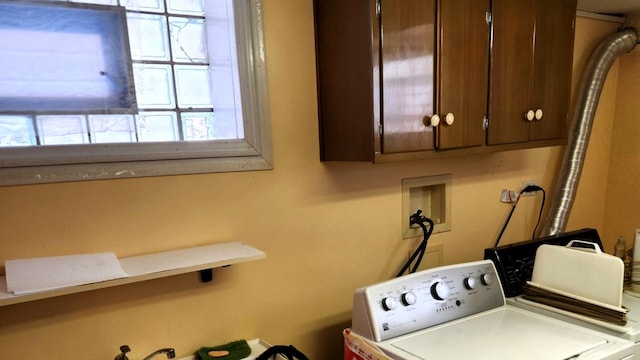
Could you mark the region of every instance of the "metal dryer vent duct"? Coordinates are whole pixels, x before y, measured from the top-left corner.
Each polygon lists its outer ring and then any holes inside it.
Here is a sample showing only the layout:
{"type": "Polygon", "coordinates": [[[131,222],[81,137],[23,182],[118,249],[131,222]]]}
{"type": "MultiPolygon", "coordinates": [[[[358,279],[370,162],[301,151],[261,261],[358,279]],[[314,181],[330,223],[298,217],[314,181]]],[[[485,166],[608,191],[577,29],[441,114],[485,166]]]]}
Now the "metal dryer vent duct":
{"type": "Polygon", "coordinates": [[[574,200],[577,187],[582,170],[587,147],[596,110],[606,76],[612,64],[619,56],[632,50],[638,42],[638,32],[631,28],[619,32],[607,38],[597,47],[589,60],[582,78],[575,109],[574,115],[572,119],[568,142],[556,184],[549,211],[543,225],[540,236],[548,236],[564,232],[567,220],[574,200]]]}

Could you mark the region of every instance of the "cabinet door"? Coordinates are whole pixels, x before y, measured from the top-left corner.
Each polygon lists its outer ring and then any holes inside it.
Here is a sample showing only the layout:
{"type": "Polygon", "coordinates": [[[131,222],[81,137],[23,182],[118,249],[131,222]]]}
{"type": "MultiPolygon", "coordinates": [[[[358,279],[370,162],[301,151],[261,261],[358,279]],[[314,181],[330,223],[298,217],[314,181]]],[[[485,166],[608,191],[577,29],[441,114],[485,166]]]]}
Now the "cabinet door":
{"type": "Polygon", "coordinates": [[[533,109],[541,109],[543,117],[539,120],[531,122],[530,140],[541,140],[561,138],[566,137],[570,102],[575,15],[576,11],[576,0],[536,0],[536,35],[533,86],[531,104],[533,109]]]}
{"type": "Polygon", "coordinates": [[[372,29],[378,28],[375,9],[375,0],[314,0],[314,18],[316,41],[320,157],[322,161],[373,161],[375,149],[374,134],[374,119],[379,118],[378,104],[374,102],[378,91],[374,89],[374,75],[378,73],[376,57],[378,46],[372,35],[372,29]]]}
{"type": "Polygon", "coordinates": [[[436,128],[436,149],[448,149],[484,145],[483,121],[487,113],[487,107],[489,52],[489,26],[487,22],[487,14],[490,8],[490,0],[443,0],[438,3],[439,35],[438,80],[437,105],[438,113],[442,120],[441,124],[436,128]],[[448,125],[445,119],[448,113],[453,116],[453,124],[448,125]]]}
{"type": "Polygon", "coordinates": [[[383,153],[392,153],[434,149],[433,128],[423,125],[423,117],[434,115],[435,21],[435,0],[380,0],[381,82],[382,126],[383,131],[381,148],[383,153]]]}
{"type": "Polygon", "coordinates": [[[492,0],[492,6],[493,40],[491,54],[489,116],[490,121],[487,136],[487,145],[524,142],[529,140],[529,123],[525,118],[525,114],[530,108],[531,75],[533,71],[534,22],[535,14],[534,0],[492,0]]]}

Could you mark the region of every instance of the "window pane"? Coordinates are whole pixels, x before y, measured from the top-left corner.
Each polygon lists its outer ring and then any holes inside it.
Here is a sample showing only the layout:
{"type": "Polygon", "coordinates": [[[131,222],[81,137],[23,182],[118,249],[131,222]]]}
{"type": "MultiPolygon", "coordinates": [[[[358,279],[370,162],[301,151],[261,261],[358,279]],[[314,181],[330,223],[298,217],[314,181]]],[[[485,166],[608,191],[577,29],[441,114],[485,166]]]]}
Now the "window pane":
{"type": "Polygon", "coordinates": [[[226,67],[214,66],[212,67],[211,82],[215,84],[214,95],[215,98],[214,103],[215,107],[233,107],[237,99],[234,95],[234,82],[232,69],[226,67]]]}
{"type": "Polygon", "coordinates": [[[177,120],[175,112],[144,112],[137,116],[136,117],[136,124],[138,135],[139,142],[170,141],[174,141],[179,140],[179,134],[177,120]]]}
{"type": "Polygon", "coordinates": [[[211,77],[213,105],[216,113],[216,135],[218,139],[244,138],[243,118],[241,108],[242,101],[241,97],[237,55],[238,51],[235,32],[236,23],[234,16],[234,11],[231,1],[225,1],[215,4],[209,1],[205,2],[208,52],[211,77]]]}
{"type": "Polygon", "coordinates": [[[175,108],[175,104],[173,86],[173,78],[170,65],[133,64],[138,104],[139,108],[144,109],[163,109],[161,108],[171,109],[175,108]]]}
{"type": "Polygon", "coordinates": [[[204,66],[175,65],[174,68],[176,80],[176,85],[178,94],[178,103],[180,108],[199,108],[212,107],[211,93],[209,79],[209,68],[204,66]]]}
{"type": "Polygon", "coordinates": [[[160,13],[164,12],[164,0],[121,0],[121,4],[129,10],[147,11],[152,12],[156,12],[160,13]]]}
{"type": "Polygon", "coordinates": [[[75,0],[71,2],[82,3],[100,4],[103,5],[111,5],[113,6],[118,5],[118,1],[116,0],[89,0],[83,1],[75,0]]]}
{"type": "Polygon", "coordinates": [[[30,146],[37,145],[37,141],[32,118],[28,116],[0,116],[0,147],[17,146],[30,146]]]}
{"type": "Polygon", "coordinates": [[[231,108],[223,109],[225,108],[216,108],[215,113],[215,139],[221,140],[226,139],[235,139],[241,136],[242,132],[241,123],[239,124],[236,114],[235,109],[231,108]]]}
{"type": "Polygon", "coordinates": [[[192,141],[197,140],[209,140],[216,139],[214,125],[214,113],[182,113],[181,115],[184,134],[184,140],[192,141]]]}
{"type": "Polygon", "coordinates": [[[50,4],[34,3],[0,3],[0,83],[0,111],[104,111],[135,112],[131,80],[130,56],[124,31],[124,13],[121,8],[98,6],[87,8],[76,7],[69,4],[55,2],[50,4]]]}
{"type": "Polygon", "coordinates": [[[166,61],[170,60],[166,20],[163,16],[146,14],[128,13],[127,17],[128,21],[129,38],[131,50],[132,59],[137,60],[162,61],[166,61]]]}
{"type": "Polygon", "coordinates": [[[91,138],[93,143],[125,143],[136,142],[136,134],[133,115],[90,115],[88,119],[89,123],[91,138]]]}
{"type": "Polygon", "coordinates": [[[198,19],[169,17],[169,24],[174,61],[178,62],[207,63],[207,49],[206,44],[204,20],[198,19]]]}
{"type": "Polygon", "coordinates": [[[84,115],[70,115],[66,116],[38,116],[36,119],[38,124],[39,136],[43,144],[50,145],[73,144],[82,144],[89,143],[89,139],[88,134],[85,117],[84,115]]]}
{"type": "Polygon", "coordinates": [[[167,2],[168,12],[170,13],[179,14],[194,15],[199,16],[204,15],[204,7],[203,0],[168,0],[167,2]]]}

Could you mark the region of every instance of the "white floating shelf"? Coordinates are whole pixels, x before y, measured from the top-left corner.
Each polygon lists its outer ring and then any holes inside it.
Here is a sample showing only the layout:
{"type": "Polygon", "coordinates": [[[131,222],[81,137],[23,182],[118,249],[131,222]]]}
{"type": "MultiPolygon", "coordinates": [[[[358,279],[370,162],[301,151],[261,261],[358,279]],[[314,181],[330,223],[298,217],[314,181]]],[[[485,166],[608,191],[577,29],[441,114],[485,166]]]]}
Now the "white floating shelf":
{"type": "Polygon", "coordinates": [[[0,306],[4,306],[82,292],[156,279],[176,275],[221,267],[266,258],[265,253],[252,247],[239,242],[228,242],[144,255],[123,258],[119,259],[122,269],[127,273],[128,277],[76,286],[72,286],[46,291],[21,295],[15,295],[7,291],[6,276],[0,276],[0,306]]]}

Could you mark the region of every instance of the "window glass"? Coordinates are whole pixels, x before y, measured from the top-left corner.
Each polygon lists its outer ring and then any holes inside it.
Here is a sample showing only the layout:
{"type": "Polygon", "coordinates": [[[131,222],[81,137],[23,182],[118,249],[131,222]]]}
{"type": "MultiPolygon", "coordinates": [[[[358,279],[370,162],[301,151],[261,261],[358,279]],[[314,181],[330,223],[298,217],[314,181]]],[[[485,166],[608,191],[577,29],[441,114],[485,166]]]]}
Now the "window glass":
{"type": "Polygon", "coordinates": [[[116,143],[125,142],[127,143],[136,142],[136,131],[133,115],[91,115],[88,117],[89,123],[90,137],[93,138],[95,143],[116,143]]]}
{"type": "Polygon", "coordinates": [[[204,13],[204,4],[202,0],[167,0],[168,13],[178,14],[203,15],[204,13]]]}
{"type": "Polygon", "coordinates": [[[168,61],[170,57],[166,18],[163,16],[152,14],[130,13],[127,14],[128,21],[129,37],[131,48],[132,59],[144,61],[168,61]]]}
{"type": "MultiPolygon", "coordinates": [[[[128,67],[130,82],[126,87],[137,105],[133,112],[110,109],[104,105],[99,109],[78,108],[46,110],[41,100],[52,94],[40,94],[37,90],[23,92],[25,100],[21,109],[11,109],[0,101],[0,185],[6,185],[125,177],[271,169],[271,149],[261,4],[260,0],[92,0],[68,2],[54,1],[46,4],[58,4],[62,8],[94,9],[99,13],[120,10],[126,26],[121,40],[104,37],[115,28],[101,25],[95,19],[65,18],[56,30],[40,30],[36,35],[25,21],[12,20],[13,28],[9,30],[0,20],[0,31],[19,31],[31,41],[49,45],[39,50],[44,56],[41,61],[28,64],[42,73],[22,81],[41,89],[43,83],[53,83],[47,77],[51,71],[46,60],[69,58],[66,79],[51,87],[58,96],[79,93],[90,99],[88,86],[95,92],[101,91],[98,85],[85,80],[86,74],[111,66],[128,67]],[[113,61],[110,48],[103,42],[128,44],[125,59],[113,61]]],[[[17,94],[2,78],[24,60],[16,55],[9,63],[0,63],[0,100],[3,92],[17,94]]],[[[44,3],[0,1],[0,6],[9,5],[40,6],[44,3]]],[[[0,59],[13,50],[0,38],[0,59]]],[[[68,102],[77,107],[81,102],[74,98],[68,102]]]]}
{"type": "Polygon", "coordinates": [[[27,116],[0,116],[0,147],[21,146],[35,146],[37,143],[36,135],[34,129],[32,117],[27,116]]]}
{"type": "Polygon", "coordinates": [[[205,23],[203,19],[198,19],[179,17],[169,17],[169,22],[172,50],[173,48],[173,60],[177,62],[200,63],[208,63],[208,58],[206,40],[205,23]]]}
{"type": "Polygon", "coordinates": [[[126,20],[124,11],[116,7],[95,6],[87,8],[74,6],[63,3],[35,4],[24,2],[0,3],[0,113],[34,111],[77,111],[130,112],[136,110],[132,92],[130,55],[125,32],[126,20]]]}
{"type": "Polygon", "coordinates": [[[160,142],[175,141],[179,139],[179,130],[177,124],[176,112],[141,112],[136,118],[137,120],[136,129],[139,141],[144,142],[160,142]]]}

